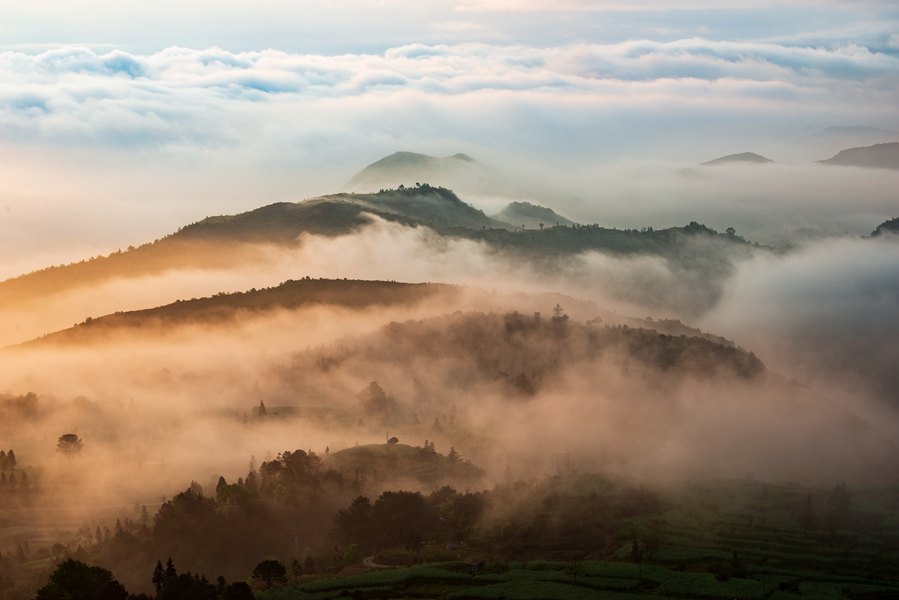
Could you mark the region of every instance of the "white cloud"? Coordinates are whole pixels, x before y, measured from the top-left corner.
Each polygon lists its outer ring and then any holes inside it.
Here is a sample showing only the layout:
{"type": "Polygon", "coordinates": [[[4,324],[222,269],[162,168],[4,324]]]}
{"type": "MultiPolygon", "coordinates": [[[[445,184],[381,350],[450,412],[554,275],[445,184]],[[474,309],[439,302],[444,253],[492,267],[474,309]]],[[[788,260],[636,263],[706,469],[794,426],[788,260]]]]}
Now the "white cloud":
{"type": "MultiPolygon", "coordinates": [[[[675,113],[698,103],[711,114],[773,113],[776,120],[817,113],[857,115],[875,122],[891,112],[899,85],[899,57],[852,45],[829,48],[804,48],[765,43],[718,42],[690,38],[667,43],[639,41],[608,45],[582,44],[544,48],[479,44],[398,46],[380,54],[314,55],[270,50],[234,53],[217,48],[195,50],[175,47],[144,55],[67,46],[36,53],[11,50],[0,54],[0,131],[9,139],[92,142],[125,145],[256,143],[260,123],[273,119],[300,138],[311,123],[296,115],[336,118],[363,132],[382,126],[384,100],[406,101],[427,107],[439,122],[450,123],[463,118],[489,117],[487,135],[495,135],[505,122],[493,120],[500,107],[523,118],[556,112],[565,128],[566,115],[602,118],[610,109],[629,114],[673,110],[672,121],[686,117],[675,113]],[[351,110],[335,114],[336,108],[351,110]]],[[[520,127],[514,115],[505,126],[520,127]]]]}

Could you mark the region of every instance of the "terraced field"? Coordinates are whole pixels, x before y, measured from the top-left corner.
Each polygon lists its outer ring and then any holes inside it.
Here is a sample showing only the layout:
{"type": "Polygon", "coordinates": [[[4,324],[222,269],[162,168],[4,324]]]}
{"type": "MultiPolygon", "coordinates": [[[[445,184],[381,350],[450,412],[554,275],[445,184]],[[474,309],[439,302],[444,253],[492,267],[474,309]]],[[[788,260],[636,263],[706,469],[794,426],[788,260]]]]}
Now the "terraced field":
{"type": "MultiPolygon", "coordinates": [[[[595,559],[572,562],[538,560],[519,562],[496,559],[480,565],[474,574],[467,562],[443,562],[311,581],[295,586],[256,594],[264,600],[323,600],[331,598],[365,598],[528,599],[561,600],[587,598],[622,600],[677,598],[764,600],[864,598],[899,598],[899,493],[881,490],[853,492],[851,518],[839,527],[830,511],[827,490],[811,490],[794,485],[769,485],[746,483],[704,483],[668,497],[668,509],[655,519],[659,537],[637,559],[631,543],[621,540],[618,547],[595,559]]],[[[647,531],[649,518],[627,523],[626,531],[647,531]]]]}

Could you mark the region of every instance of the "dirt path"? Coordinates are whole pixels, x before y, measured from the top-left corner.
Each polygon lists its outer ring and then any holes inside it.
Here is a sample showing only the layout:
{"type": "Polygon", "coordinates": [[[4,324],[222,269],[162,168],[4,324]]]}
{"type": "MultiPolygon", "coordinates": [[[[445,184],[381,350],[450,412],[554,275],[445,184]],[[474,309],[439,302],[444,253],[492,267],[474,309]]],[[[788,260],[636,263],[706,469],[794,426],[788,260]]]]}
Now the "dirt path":
{"type": "Polygon", "coordinates": [[[387,568],[394,568],[394,566],[381,564],[375,562],[375,555],[370,556],[366,557],[362,561],[365,566],[372,568],[384,569],[387,568]]]}

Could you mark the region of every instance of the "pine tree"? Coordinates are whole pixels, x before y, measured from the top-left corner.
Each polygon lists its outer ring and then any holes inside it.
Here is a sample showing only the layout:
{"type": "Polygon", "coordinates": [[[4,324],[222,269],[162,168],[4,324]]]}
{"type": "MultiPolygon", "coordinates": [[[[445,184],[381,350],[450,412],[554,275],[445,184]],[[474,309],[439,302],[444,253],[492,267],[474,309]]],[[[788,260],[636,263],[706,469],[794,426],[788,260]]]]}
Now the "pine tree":
{"type": "Polygon", "coordinates": [[[165,579],[165,575],[163,569],[162,564],[160,560],[158,560],[153,572],[152,579],[152,583],[154,584],[157,594],[157,595],[161,592],[163,583],[165,579]]]}
{"type": "Polygon", "coordinates": [[[166,579],[171,578],[177,577],[177,573],[172,560],[170,556],[167,561],[164,574],[166,579]]]}

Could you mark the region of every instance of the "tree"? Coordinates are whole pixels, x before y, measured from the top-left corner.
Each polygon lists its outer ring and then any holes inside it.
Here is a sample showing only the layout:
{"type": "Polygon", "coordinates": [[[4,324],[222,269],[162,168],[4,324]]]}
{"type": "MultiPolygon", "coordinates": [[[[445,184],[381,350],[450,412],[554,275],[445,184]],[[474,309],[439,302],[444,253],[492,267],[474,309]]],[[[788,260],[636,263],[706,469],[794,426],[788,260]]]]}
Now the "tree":
{"type": "Polygon", "coordinates": [[[427,536],[434,530],[439,523],[439,519],[435,509],[424,498],[420,493],[407,491],[389,491],[381,494],[372,507],[372,520],[375,530],[375,543],[383,545],[392,545],[401,546],[406,544],[410,534],[414,533],[420,537],[427,536]]]}
{"type": "Polygon", "coordinates": [[[116,580],[110,571],[96,566],[91,566],[73,559],[67,559],[61,563],[50,576],[48,583],[37,592],[36,600],[127,600],[128,594],[124,586],[116,580]]]}
{"type": "Polygon", "coordinates": [[[79,438],[77,434],[72,433],[68,433],[58,437],[57,451],[67,456],[73,456],[79,453],[82,449],[83,445],[83,441],[79,438]]]}
{"type": "Polygon", "coordinates": [[[16,456],[14,450],[10,449],[6,457],[6,465],[10,470],[15,468],[17,464],[16,456]]]}
{"type": "Polygon", "coordinates": [[[237,581],[227,586],[221,597],[224,600],[254,600],[254,596],[250,587],[245,581],[237,581]]]}
{"type": "Polygon", "coordinates": [[[153,572],[151,580],[155,588],[158,595],[161,591],[162,587],[165,577],[161,561],[159,559],[155,568],[153,572]]]}
{"type": "Polygon", "coordinates": [[[343,543],[357,543],[368,544],[372,543],[372,539],[374,524],[372,503],[366,496],[357,496],[347,509],[341,509],[335,518],[338,535],[343,543]]]}
{"type": "Polygon", "coordinates": [[[569,318],[567,314],[564,313],[564,310],[558,302],[553,309],[553,315],[551,319],[553,330],[558,334],[563,334],[566,330],[569,318]]]}
{"type": "Polygon", "coordinates": [[[164,575],[164,579],[176,577],[177,573],[172,560],[170,556],[167,561],[165,570],[164,575]]]}
{"type": "Polygon", "coordinates": [[[293,576],[295,585],[299,580],[303,572],[302,567],[298,559],[294,558],[291,564],[291,573],[293,576]]]}
{"type": "Polygon", "coordinates": [[[310,574],[315,573],[316,569],[315,559],[311,555],[307,555],[304,561],[303,568],[305,572],[310,574]]]}
{"type": "Polygon", "coordinates": [[[285,566],[279,561],[272,559],[266,559],[257,564],[250,577],[265,590],[271,589],[277,585],[283,585],[287,583],[287,572],[285,566]]]}
{"type": "Polygon", "coordinates": [[[373,381],[356,395],[367,415],[379,417],[383,420],[388,419],[393,416],[398,410],[399,406],[397,401],[392,397],[387,395],[383,388],[375,381],[373,381]]]}

